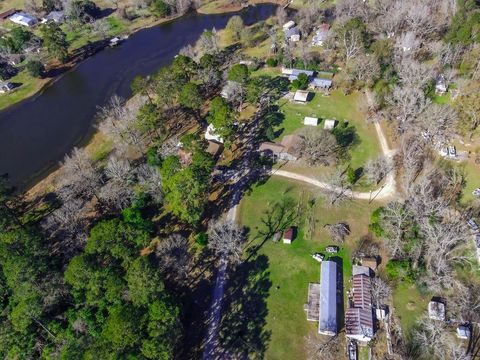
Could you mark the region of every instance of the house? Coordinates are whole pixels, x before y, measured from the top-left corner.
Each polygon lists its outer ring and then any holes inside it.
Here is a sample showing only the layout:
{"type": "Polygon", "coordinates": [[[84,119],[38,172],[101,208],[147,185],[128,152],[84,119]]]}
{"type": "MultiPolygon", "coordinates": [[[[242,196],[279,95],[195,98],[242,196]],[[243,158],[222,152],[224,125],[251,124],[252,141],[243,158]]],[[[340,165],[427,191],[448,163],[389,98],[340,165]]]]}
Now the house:
{"type": "Polygon", "coordinates": [[[327,130],[333,130],[335,127],[337,123],[336,120],[334,120],[326,119],[324,122],[324,129],[327,130]]]}
{"type": "Polygon", "coordinates": [[[442,95],[446,93],[448,89],[447,83],[445,78],[443,74],[442,74],[437,77],[436,82],[435,89],[435,93],[438,95],[442,95]]]}
{"type": "Polygon", "coordinates": [[[292,68],[288,68],[282,67],[282,75],[286,76],[288,77],[290,81],[292,81],[298,78],[298,74],[299,75],[302,73],[306,74],[309,78],[313,76],[314,75],[314,71],[301,69],[292,68]]]}
{"type": "Polygon", "coordinates": [[[434,320],[445,321],[446,317],[446,310],[444,302],[439,298],[437,297],[433,297],[431,301],[429,302],[428,307],[428,312],[429,318],[434,320]]]}
{"type": "Polygon", "coordinates": [[[318,124],[318,118],[310,117],[305,117],[304,120],[304,125],[311,126],[317,126],[318,124]]]}
{"type": "Polygon", "coordinates": [[[318,78],[319,77],[312,79],[312,80],[309,85],[311,88],[321,90],[329,90],[332,86],[332,80],[327,79],[323,78],[318,78]]]}
{"type": "Polygon", "coordinates": [[[223,138],[215,133],[215,129],[213,125],[214,124],[209,124],[205,133],[205,139],[211,141],[215,141],[215,142],[223,144],[224,142],[223,138]]]}
{"type": "Polygon", "coordinates": [[[332,336],[336,335],[338,331],[337,320],[337,264],[333,261],[323,261],[321,264],[320,293],[319,316],[319,327],[318,332],[321,334],[332,336]]]}
{"type": "Polygon", "coordinates": [[[264,156],[276,158],[283,160],[290,161],[296,161],[299,156],[299,150],[300,137],[296,135],[286,135],[280,143],[266,142],[261,143],[258,150],[261,155],[264,156]]]}
{"type": "Polygon", "coordinates": [[[352,278],[352,284],[351,307],[346,310],[345,317],[345,329],[347,338],[363,342],[368,342],[373,338],[374,332],[373,303],[372,305],[372,285],[369,273],[370,269],[366,267],[358,267],[355,272],[352,278]]]}
{"type": "Polygon", "coordinates": [[[5,93],[10,91],[14,89],[14,85],[12,83],[8,82],[0,82],[0,93],[5,93]]]}
{"type": "Polygon", "coordinates": [[[378,264],[377,258],[375,257],[365,257],[360,259],[361,265],[369,267],[372,271],[376,271],[378,264]]]}
{"type": "Polygon", "coordinates": [[[220,154],[223,150],[223,144],[212,141],[208,141],[208,145],[206,149],[207,152],[212,155],[215,160],[220,154]]]}
{"type": "Polygon", "coordinates": [[[17,11],[15,9],[11,9],[9,10],[8,10],[4,12],[0,13],[0,20],[4,20],[15,14],[17,11]]]}
{"type": "Polygon", "coordinates": [[[285,31],[285,38],[287,41],[296,42],[300,41],[301,37],[300,30],[296,27],[294,27],[285,31]]]}
{"type": "Polygon", "coordinates": [[[17,24],[24,26],[30,27],[36,24],[38,20],[34,17],[25,13],[19,12],[15,13],[9,17],[9,20],[17,24]]]}
{"type": "Polygon", "coordinates": [[[64,22],[65,18],[64,12],[62,11],[52,11],[47,15],[42,18],[41,23],[46,23],[50,21],[52,21],[56,23],[61,24],[64,22]]]}
{"type": "Polygon", "coordinates": [[[309,94],[309,92],[307,91],[301,90],[297,90],[295,93],[294,97],[294,101],[300,103],[304,103],[308,102],[309,94]]]}
{"type": "Polygon", "coordinates": [[[295,22],[291,20],[292,21],[289,21],[283,25],[283,30],[286,31],[294,27],[295,27],[296,23],[295,22]]]}
{"type": "Polygon", "coordinates": [[[318,28],[315,32],[315,34],[313,37],[312,42],[312,46],[323,46],[324,43],[327,39],[329,35],[329,31],[330,27],[329,24],[323,23],[318,28]]]}
{"type": "Polygon", "coordinates": [[[456,330],[457,337],[461,339],[469,340],[471,336],[471,329],[469,325],[467,324],[463,324],[465,325],[459,325],[456,330]]]}
{"type": "Polygon", "coordinates": [[[291,244],[293,240],[294,236],[294,230],[293,228],[289,228],[285,230],[283,234],[283,243],[286,244],[291,244]]]}

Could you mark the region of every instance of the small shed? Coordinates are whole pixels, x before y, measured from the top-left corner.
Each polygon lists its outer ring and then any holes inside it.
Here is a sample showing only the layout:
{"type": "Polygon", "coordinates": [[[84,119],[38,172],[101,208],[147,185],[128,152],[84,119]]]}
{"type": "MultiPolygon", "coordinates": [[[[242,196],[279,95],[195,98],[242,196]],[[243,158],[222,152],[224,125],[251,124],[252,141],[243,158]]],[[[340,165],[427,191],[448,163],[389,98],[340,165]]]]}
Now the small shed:
{"type": "Polygon", "coordinates": [[[208,145],[206,149],[206,151],[210,154],[216,159],[220,154],[223,150],[223,144],[216,142],[212,141],[208,141],[208,145]]]}
{"type": "Polygon", "coordinates": [[[294,234],[294,230],[293,228],[289,228],[285,230],[283,234],[283,243],[286,244],[291,244],[293,240],[294,234]]]}
{"type": "Polygon", "coordinates": [[[437,76],[436,80],[435,89],[435,93],[438,95],[442,95],[446,93],[448,89],[447,82],[443,74],[442,74],[438,76],[437,76]]]}
{"type": "Polygon", "coordinates": [[[461,339],[469,340],[471,336],[471,329],[469,325],[467,324],[462,324],[464,325],[459,325],[456,330],[457,337],[461,339]]]}
{"type": "Polygon", "coordinates": [[[372,271],[376,271],[378,264],[377,258],[373,257],[365,257],[360,260],[362,266],[364,266],[369,267],[372,271]]]}
{"type": "Polygon", "coordinates": [[[337,123],[336,120],[334,120],[326,119],[324,122],[324,129],[327,130],[333,130],[335,127],[337,123]]]}
{"type": "Polygon", "coordinates": [[[286,31],[294,27],[295,27],[296,23],[292,20],[289,21],[283,25],[283,30],[286,31]]]}
{"type": "Polygon", "coordinates": [[[429,302],[428,307],[428,312],[429,318],[434,320],[445,321],[446,317],[446,310],[444,302],[439,298],[435,297],[429,302]]]}
{"type": "Polygon", "coordinates": [[[311,126],[317,126],[318,124],[318,118],[310,117],[305,117],[304,120],[304,125],[311,126]]]}
{"type": "Polygon", "coordinates": [[[294,97],[294,101],[300,103],[304,103],[308,102],[309,94],[309,92],[307,91],[301,90],[297,90],[295,93],[294,97]]]}
{"type": "Polygon", "coordinates": [[[29,14],[18,12],[19,13],[15,13],[9,17],[9,20],[17,24],[24,26],[30,27],[36,24],[37,23],[37,19],[29,14]]]}

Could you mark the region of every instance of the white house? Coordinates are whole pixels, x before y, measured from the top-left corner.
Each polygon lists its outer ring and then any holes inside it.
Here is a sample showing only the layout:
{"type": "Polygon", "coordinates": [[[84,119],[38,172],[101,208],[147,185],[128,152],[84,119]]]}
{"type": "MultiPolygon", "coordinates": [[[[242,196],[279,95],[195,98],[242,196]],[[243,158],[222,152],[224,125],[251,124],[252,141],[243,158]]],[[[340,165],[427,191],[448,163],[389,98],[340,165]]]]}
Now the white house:
{"type": "Polygon", "coordinates": [[[214,141],[223,144],[224,142],[223,138],[215,133],[215,129],[213,125],[211,124],[209,124],[205,133],[205,139],[210,141],[214,141]]]}
{"type": "Polygon", "coordinates": [[[308,91],[301,90],[297,90],[295,93],[294,97],[294,101],[297,102],[301,103],[305,103],[308,101],[309,93],[308,91]]]}
{"type": "Polygon", "coordinates": [[[318,118],[310,117],[305,117],[304,120],[304,125],[311,126],[317,126],[318,124],[318,118]]]}
{"type": "Polygon", "coordinates": [[[17,24],[24,26],[30,27],[36,24],[38,20],[34,17],[25,13],[18,12],[20,13],[16,13],[9,17],[9,20],[17,24]]]}
{"type": "Polygon", "coordinates": [[[335,127],[337,123],[336,120],[334,120],[326,119],[324,122],[324,129],[327,130],[333,130],[335,127]]]}
{"type": "Polygon", "coordinates": [[[14,87],[12,83],[8,82],[0,82],[0,93],[5,93],[10,91],[14,89],[14,87]]]}
{"type": "Polygon", "coordinates": [[[294,27],[295,27],[296,23],[295,22],[291,20],[292,21],[289,21],[283,25],[283,30],[286,31],[294,27]]]}

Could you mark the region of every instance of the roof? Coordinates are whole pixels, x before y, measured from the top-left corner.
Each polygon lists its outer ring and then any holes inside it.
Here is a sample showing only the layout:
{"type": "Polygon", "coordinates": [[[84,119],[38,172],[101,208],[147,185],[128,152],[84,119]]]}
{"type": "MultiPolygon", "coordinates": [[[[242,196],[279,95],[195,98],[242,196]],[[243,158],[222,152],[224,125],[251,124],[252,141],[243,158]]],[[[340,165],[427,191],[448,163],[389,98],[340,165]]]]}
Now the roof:
{"type": "Polygon", "coordinates": [[[308,100],[309,93],[308,91],[298,90],[295,93],[294,97],[294,101],[307,102],[308,100]]]}
{"type": "Polygon", "coordinates": [[[219,143],[212,141],[208,141],[208,146],[206,150],[209,153],[214,156],[217,156],[223,149],[223,145],[219,143]]]}
{"type": "Polygon", "coordinates": [[[320,119],[313,117],[305,117],[304,120],[304,125],[308,125],[317,126],[318,124],[318,120],[320,119]]]}
{"type": "Polygon", "coordinates": [[[289,38],[296,35],[300,35],[300,31],[296,26],[285,31],[285,37],[288,38],[289,38]]]}
{"type": "Polygon", "coordinates": [[[213,124],[209,124],[205,133],[205,139],[208,140],[212,140],[221,143],[225,142],[224,141],[222,137],[216,134],[215,133],[215,126],[214,128],[213,124]]]}
{"type": "Polygon", "coordinates": [[[471,334],[471,331],[469,326],[467,325],[459,325],[457,328],[457,336],[463,338],[469,338],[471,334]]]}
{"type": "Polygon", "coordinates": [[[337,333],[337,264],[332,261],[323,261],[321,264],[320,293],[319,333],[334,335],[337,333]]]}
{"type": "Polygon", "coordinates": [[[0,18],[1,20],[5,19],[9,17],[17,12],[17,10],[13,9],[9,9],[11,10],[8,10],[4,12],[0,13],[0,18]]]}
{"type": "Polygon", "coordinates": [[[297,69],[293,68],[292,70],[291,68],[291,75],[297,76],[303,73],[310,77],[311,76],[313,76],[314,72],[314,71],[309,70],[297,69]]]}
{"type": "Polygon", "coordinates": [[[64,12],[62,11],[53,11],[51,12],[43,18],[44,20],[49,21],[47,20],[52,20],[56,22],[59,22],[63,20],[64,16],[64,12]]]}
{"type": "Polygon", "coordinates": [[[305,308],[307,312],[307,321],[319,321],[319,317],[320,295],[320,283],[309,283],[308,292],[308,301],[305,308]]]}
{"type": "Polygon", "coordinates": [[[325,24],[321,24],[318,29],[317,29],[313,38],[313,42],[315,43],[319,43],[324,41],[327,39],[329,32],[330,27],[329,24],[323,23],[325,24]]]}
{"type": "Polygon", "coordinates": [[[314,78],[313,80],[312,78],[311,85],[312,85],[316,87],[324,88],[328,88],[332,86],[332,80],[328,79],[320,78],[314,78]]]}
{"type": "Polygon", "coordinates": [[[373,315],[372,308],[363,309],[361,308],[348,308],[345,313],[345,329],[347,336],[356,336],[365,340],[371,339],[373,337],[374,331],[373,315]]]}
{"type": "Polygon", "coordinates": [[[335,120],[331,120],[327,119],[324,122],[324,129],[328,130],[332,130],[336,125],[336,121],[335,120]]]}
{"type": "Polygon", "coordinates": [[[36,22],[35,16],[34,18],[33,16],[23,13],[18,12],[20,13],[16,13],[9,17],[10,20],[16,23],[23,24],[31,24],[36,22]]]}
{"type": "Polygon", "coordinates": [[[292,20],[289,21],[283,25],[283,29],[286,30],[287,30],[295,26],[296,25],[294,21],[292,20]]]}
{"type": "Polygon", "coordinates": [[[293,238],[293,228],[288,228],[288,229],[284,231],[283,238],[285,239],[292,240],[293,238]]]}
{"type": "Polygon", "coordinates": [[[371,271],[369,267],[365,266],[353,265],[352,272],[353,276],[363,274],[367,276],[370,276],[370,271],[371,271]]]}
{"type": "Polygon", "coordinates": [[[358,275],[354,275],[352,279],[352,283],[353,301],[354,307],[362,308],[366,309],[372,307],[372,298],[371,294],[372,290],[372,286],[370,277],[364,274],[360,274],[358,275]]]}
{"type": "Polygon", "coordinates": [[[274,154],[279,154],[285,151],[285,149],[283,145],[271,142],[264,142],[260,144],[259,149],[260,152],[271,152],[274,154]]]}

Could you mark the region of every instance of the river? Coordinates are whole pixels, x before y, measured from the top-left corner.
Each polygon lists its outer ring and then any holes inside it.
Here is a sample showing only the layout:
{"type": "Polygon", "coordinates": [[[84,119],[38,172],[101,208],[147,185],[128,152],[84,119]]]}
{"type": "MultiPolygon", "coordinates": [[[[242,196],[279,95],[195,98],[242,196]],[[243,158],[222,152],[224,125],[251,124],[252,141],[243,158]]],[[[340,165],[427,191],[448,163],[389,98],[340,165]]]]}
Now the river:
{"type": "Polygon", "coordinates": [[[241,12],[215,15],[190,14],[171,22],[136,32],[126,42],[115,48],[109,48],[87,59],[72,70],[44,89],[42,93],[0,112],[0,174],[7,174],[10,183],[18,188],[23,188],[46,175],[56,167],[63,158],[74,146],[85,144],[95,131],[94,121],[98,106],[105,104],[112,95],[116,94],[125,98],[131,95],[130,84],[135,76],[152,74],[161,67],[171,62],[173,58],[185,45],[194,43],[205,29],[224,28],[230,17],[234,15],[241,15],[247,25],[270,17],[276,11],[276,5],[264,4],[248,8],[241,12]]]}

